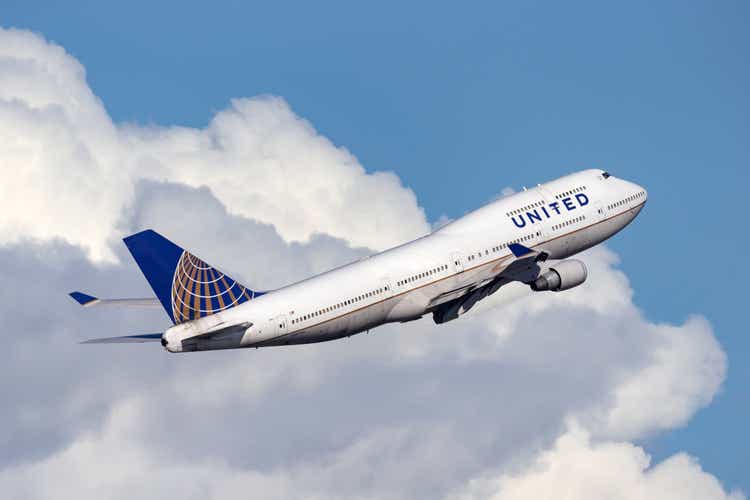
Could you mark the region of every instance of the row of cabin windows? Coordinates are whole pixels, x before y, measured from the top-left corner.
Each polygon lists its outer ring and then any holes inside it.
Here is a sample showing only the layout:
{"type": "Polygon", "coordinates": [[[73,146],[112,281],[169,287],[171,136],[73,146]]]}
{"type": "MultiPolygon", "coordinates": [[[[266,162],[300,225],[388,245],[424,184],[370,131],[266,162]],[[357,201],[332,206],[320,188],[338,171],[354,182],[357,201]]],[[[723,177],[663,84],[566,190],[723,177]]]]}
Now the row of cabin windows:
{"type": "Polygon", "coordinates": [[[576,188],[556,195],[555,198],[557,199],[561,199],[579,192],[586,190],[586,186],[584,185],[582,186],[576,187],[576,188]]]}
{"type": "Polygon", "coordinates": [[[530,240],[536,236],[537,237],[541,236],[541,232],[538,231],[534,233],[530,233],[519,238],[508,242],[500,244],[489,249],[470,254],[467,258],[468,261],[473,261],[477,259],[482,257],[482,255],[487,256],[491,253],[489,252],[495,253],[507,248],[511,243],[517,243],[530,240]]]}
{"type": "MultiPolygon", "coordinates": [[[[545,203],[542,201],[536,201],[536,202],[520,208],[511,211],[506,213],[506,217],[511,217],[535,208],[542,207],[545,203]]],[[[583,185],[573,189],[556,195],[555,198],[557,199],[561,199],[579,192],[585,191],[587,188],[587,186],[583,185]]]]}
{"type": "Polygon", "coordinates": [[[645,196],[645,191],[640,191],[619,201],[614,203],[615,204],[608,205],[608,209],[613,209],[623,205],[630,202],[635,201],[645,196]]]}
{"type": "Polygon", "coordinates": [[[427,277],[432,276],[439,273],[447,270],[449,265],[442,265],[437,267],[436,267],[427,271],[419,273],[404,279],[405,280],[398,281],[399,286],[427,277]]]}
{"type": "Polygon", "coordinates": [[[552,230],[557,230],[575,223],[583,221],[586,219],[586,216],[580,216],[575,218],[574,218],[552,226],[552,230]]]}
{"type": "Polygon", "coordinates": [[[331,306],[325,307],[316,311],[302,315],[292,320],[292,324],[296,324],[337,310],[346,306],[359,302],[368,298],[377,296],[382,294],[389,289],[387,285],[386,286],[370,291],[364,293],[355,297],[348,299],[331,306]]]}
{"type": "Polygon", "coordinates": [[[531,204],[514,210],[506,213],[506,217],[511,217],[518,214],[534,208],[540,207],[544,205],[544,201],[538,201],[531,204]]]}

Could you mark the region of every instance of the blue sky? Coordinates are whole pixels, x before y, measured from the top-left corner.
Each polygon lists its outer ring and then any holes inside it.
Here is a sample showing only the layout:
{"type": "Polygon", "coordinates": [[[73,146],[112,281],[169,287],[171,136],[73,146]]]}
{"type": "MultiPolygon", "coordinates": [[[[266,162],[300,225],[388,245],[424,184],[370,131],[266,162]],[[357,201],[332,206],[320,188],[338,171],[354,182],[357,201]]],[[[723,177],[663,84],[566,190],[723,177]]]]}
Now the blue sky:
{"type": "Polygon", "coordinates": [[[750,414],[748,395],[750,341],[743,313],[747,300],[748,273],[742,260],[749,245],[744,217],[750,155],[750,63],[748,59],[750,8],[746,2],[547,2],[450,4],[382,2],[365,6],[349,2],[214,2],[205,5],[135,1],[126,3],[9,1],[0,8],[0,24],[37,31],[62,46],[85,66],[89,83],[115,121],[148,124],[203,126],[234,97],[270,94],[282,96],[322,134],[351,151],[368,170],[393,170],[417,195],[430,220],[458,216],[496,196],[502,188],[535,184],[577,169],[599,167],[648,187],[649,204],[637,223],[608,244],[618,253],[635,291],[635,302],[651,320],[681,322],[692,312],[707,316],[729,358],[729,374],[722,393],[684,428],[668,432],[644,443],[657,458],[685,449],[730,486],[750,490],[747,468],[750,456],[742,436],[750,414]]]}

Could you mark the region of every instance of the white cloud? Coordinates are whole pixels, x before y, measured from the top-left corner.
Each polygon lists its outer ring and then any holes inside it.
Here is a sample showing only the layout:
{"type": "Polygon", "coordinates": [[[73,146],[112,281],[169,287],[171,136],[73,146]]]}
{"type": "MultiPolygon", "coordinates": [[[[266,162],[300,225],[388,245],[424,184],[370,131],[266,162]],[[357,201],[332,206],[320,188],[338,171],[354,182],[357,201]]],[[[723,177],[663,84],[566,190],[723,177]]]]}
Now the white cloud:
{"type": "MultiPolygon", "coordinates": [[[[275,499],[298,498],[324,499],[337,498],[406,498],[405,492],[412,488],[408,484],[425,483],[438,471],[448,472],[451,465],[440,458],[442,453],[455,451],[444,447],[452,442],[445,430],[435,429],[384,428],[369,432],[340,449],[323,452],[310,460],[303,460],[294,465],[263,470],[236,467],[224,460],[211,456],[193,459],[160,450],[143,432],[149,415],[144,408],[146,401],[140,397],[122,399],[113,407],[100,431],[84,433],[69,446],[37,462],[20,464],[0,470],[0,484],[5,498],[43,499],[60,497],[124,499],[136,497],[142,499],[158,499],[166,497],[218,499],[250,494],[254,498],[275,499]],[[390,479],[385,487],[383,477],[390,479]]],[[[235,429],[235,439],[242,441],[244,432],[253,432],[249,429],[235,429]]]]}
{"type": "MultiPolygon", "coordinates": [[[[307,241],[316,232],[348,240],[351,244],[380,250],[429,231],[429,227],[412,191],[403,187],[397,176],[389,172],[367,173],[354,156],[317,133],[310,123],[295,115],[283,99],[272,96],[233,100],[229,108],[219,112],[204,130],[181,127],[147,127],[113,124],[101,103],[88,86],[82,66],[61,48],[29,32],[0,29],[0,168],[11,182],[0,183],[0,194],[5,208],[0,219],[0,242],[16,242],[26,238],[45,240],[60,238],[87,249],[93,260],[112,260],[108,245],[122,210],[132,202],[135,183],[140,179],[168,180],[196,187],[207,185],[231,213],[273,225],[286,241],[307,241]]],[[[189,206],[182,215],[192,216],[189,206]]]]}
{"type": "Polygon", "coordinates": [[[600,430],[607,434],[622,438],[638,438],[655,431],[673,428],[684,425],[697,409],[707,405],[720,388],[726,373],[726,357],[713,334],[711,327],[704,318],[695,316],[679,327],[668,325],[644,325],[649,333],[654,336],[657,343],[649,354],[649,359],[645,366],[626,377],[613,391],[614,401],[606,416],[605,425],[600,430]]]}
{"type": "Polygon", "coordinates": [[[169,356],[153,346],[78,346],[73,343],[87,337],[159,330],[165,317],[121,311],[82,311],[62,294],[75,285],[105,295],[148,289],[130,260],[113,258],[125,254],[116,236],[152,225],[253,287],[272,288],[361,256],[366,250],[396,244],[429,229],[415,198],[393,174],[367,174],[349,153],[332,145],[278,98],[239,99],[204,128],[115,126],[86,84],[82,66],[60,48],[31,33],[0,29],[0,165],[14,183],[0,184],[8,209],[0,213],[0,258],[5,286],[0,289],[0,310],[7,330],[25,332],[8,338],[0,359],[8,374],[0,382],[0,490],[9,497],[44,498],[61,495],[94,498],[187,496],[213,499],[250,491],[265,498],[439,498],[451,491],[470,497],[570,491],[577,494],[625,492],[621,498],[670,498],[683,483],[711,498],[727,498],[718,481],[681,453],[652,467],[643,451],[627,441],[685,424],[693,414],[712,400],[725,376],[726,359],[707,320],[696,315],[681,325],[653,324],[633,305],[631,287],[614,254],[602,246],[581,256],[591,270],[586,284],[569,292],[533,294],[521,284],[506,287],[455,322],[437,326],[429,320],[384,327],[351,339],[311,346],[169,356]],[[59,239],[84,247],[93,262],[59,239]],[[606,476],[620,491],[599,483],[606,476]]]}
{"type": "Polygon", "coordinates": [[[503,500],[535,499],[540,500],[598,500],[602,499],[635,500],[740,500],[746,498],[739,492],[727,492],[715,477],[703,471],[695,459],[683,453],[674,455],[659,463],[652,466],[650,457],[641,448],[626,442],[593,443],[586,432],[580,429],[571,429],[559,438],[551,449],[543,452],[523,471],[514,473],[504,473],[495,478],[475,479],[462,491],[454,495],[456,500],[484,499],[503,500]]]}

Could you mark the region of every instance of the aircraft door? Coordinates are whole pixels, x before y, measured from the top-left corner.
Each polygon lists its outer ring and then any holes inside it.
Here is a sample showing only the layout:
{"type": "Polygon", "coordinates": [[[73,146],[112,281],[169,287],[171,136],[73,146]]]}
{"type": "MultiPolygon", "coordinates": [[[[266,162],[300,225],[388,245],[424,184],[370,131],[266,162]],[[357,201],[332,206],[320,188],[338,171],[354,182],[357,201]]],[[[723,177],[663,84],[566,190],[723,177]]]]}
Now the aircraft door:
{"type": "Polygon", "coordinates": [[[603,220],[606,216],[606,212],[605,207],[603,203],[599,201],[600,202],[597,202],[595,206],[596,210],[596,214],[595,217],[597,221],[603,220]]]}
{"type": "Polygon", "coordinates": [[[285,334],[289,331],[288,326],[288,320],[286,315],[280,315],[270,320],[271,326],[270,330],[273,332],[273,336],[276,336],[285,334]]]}
{"type": "Polygon", "coordinates": [[[391,285],[391,281],[389,277],[383,277],[385,278],[381,278],[381,287],[384,289],[383,296],[387,298],[391,297],[393,294],[393,289],[391,285]]]}
{"type": "Polygon", "coordinates": [[[462,272],[464,269],[463,262],[463,258],[462,254],[458,252],[451,253],[451,265],[455,273],[462,272]]]}
{"type": "Polygon", "coordinates": [[[378,294],[374,304],[366,309],[366,314],[365,321],[367,327],[374,327],[384,323],[389,308],[393,307],[393,302],[388,300],[394,293],[393,287],[389,277],[381,277],[378,287],[383,290],[378,294]]]}

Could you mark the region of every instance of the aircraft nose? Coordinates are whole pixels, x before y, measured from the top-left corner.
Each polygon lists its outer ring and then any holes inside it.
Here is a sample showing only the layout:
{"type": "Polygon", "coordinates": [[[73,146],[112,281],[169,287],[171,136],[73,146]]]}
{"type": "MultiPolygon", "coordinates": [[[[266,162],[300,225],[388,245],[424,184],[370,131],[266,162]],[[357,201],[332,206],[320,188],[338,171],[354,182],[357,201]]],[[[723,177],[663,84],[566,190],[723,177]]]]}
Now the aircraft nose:
{"type": "Polygon", "coordinates": [[[647,202],[648,197],[648,192],[645,187],[641,185],[631,181],[624,181],[626,184],[626,188],[630,193],[637,194],[636,200],[639,204],[647,202]]]}

